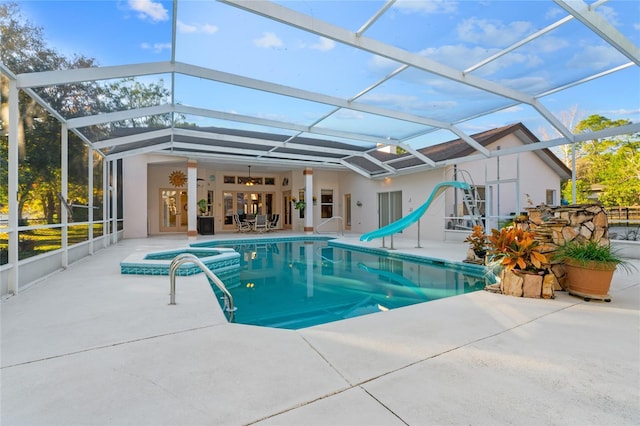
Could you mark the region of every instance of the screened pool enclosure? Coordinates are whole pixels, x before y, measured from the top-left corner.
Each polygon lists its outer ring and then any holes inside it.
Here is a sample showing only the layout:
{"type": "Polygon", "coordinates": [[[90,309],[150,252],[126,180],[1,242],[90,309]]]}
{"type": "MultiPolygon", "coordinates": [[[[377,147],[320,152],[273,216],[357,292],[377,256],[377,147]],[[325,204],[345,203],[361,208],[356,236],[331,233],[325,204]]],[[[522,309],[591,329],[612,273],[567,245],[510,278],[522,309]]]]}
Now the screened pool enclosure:
{"type": "Polygon", "coordinates": [[[19,2],[19,11],[3,5],[0,71],[2,77],[0,205],[0,275],[3,295],[11,293],[47,274],[117,241],[126,224],[121,189],[129,177],[122,172],[122,162],[139,155],[178,156],[200,162],[267,169],[308,168],[349,171],[369,179],[382,179],[476,160],[639,132],[640,39],[638,2],[619,0],[588,2],[580,0],[469,2],[375,1],[218,1],[72,2],[54,1],[19,2]],[[506,151],[488,150],[469,136],[477,132],[516,122],[524,123],[542,141],[506,151]],[[628,125],[576,134],[563,114],[580,98],[588,111],[627,113],[628,125]],[[433,159],[419,150],[458,137],[473,148],[473,153],[462,158],[433,159]],[[42,28],[42,34],[20,31],[29,24],[42,28]]]}

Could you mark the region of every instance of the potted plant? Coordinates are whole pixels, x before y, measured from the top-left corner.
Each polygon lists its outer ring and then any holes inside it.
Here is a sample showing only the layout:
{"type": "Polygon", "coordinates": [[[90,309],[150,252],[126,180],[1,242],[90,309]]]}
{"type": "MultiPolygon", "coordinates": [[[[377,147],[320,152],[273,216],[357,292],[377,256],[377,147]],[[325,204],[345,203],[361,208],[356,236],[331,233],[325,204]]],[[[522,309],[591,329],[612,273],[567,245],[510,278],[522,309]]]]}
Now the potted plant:
{"type": "Polygon", "coordinates": [[[205,215],[207,211],[207,202],[205,199],[201,199],[199,200],[198,200],[197,204],[199,208],[201,215],[205,215]]]}
{"type": "Polygon", "coordinates": [[[487,252],[488,237],[485,233],[483,227],[480,225],[475,225],[473,228],[473,232],[463,241],[470,244],[470,248],[473,253],[473,257],[469,252],[468,260],[483,260],[487,252]]]}
{"type": "Polygon", "coordinates": [[[554,255],[554,260],[564,263],[566,274],[566,286],[569,293],[582,297],[586,300],[597,299],[609,302],[611,299],[608,293],[615,270],[619,267],[626,272],[630,272],[636,268],[617,254],[611,247],[609,243],[604,244],[593,240],[586,241],[580,239],[576,239],[558,247],[554,255]]]}
{"type": "Polygon", "coordinates": [[[546,247],[535,238],[535,233],[512,226],[498,230],[492,229],[489,239],[488,252],[492,262],[500,267],[500,289],[502,293],[515,296],[534,297],[543,297],[548,298],[553,297],[553,287],[547,277],[547,266],[549,262],[545,253],[546,247]]]}
{"type": "Polygon", "coordinates": [[[301,200],[299,201],[294,202],[294,208],[297,210],[301,210],[305,208],[306,206],[306,205],[305,201],[301,200]]]}

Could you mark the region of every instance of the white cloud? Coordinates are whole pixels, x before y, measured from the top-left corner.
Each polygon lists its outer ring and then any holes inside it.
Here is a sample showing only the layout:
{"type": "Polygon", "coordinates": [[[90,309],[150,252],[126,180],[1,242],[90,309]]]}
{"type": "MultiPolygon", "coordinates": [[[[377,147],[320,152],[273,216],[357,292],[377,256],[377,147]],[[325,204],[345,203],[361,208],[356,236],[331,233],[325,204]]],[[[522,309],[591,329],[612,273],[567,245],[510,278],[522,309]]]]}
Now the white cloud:
{"type": "Polygon", "coordinates": [[[186,24],[181,21],[177,20],[177,28],[178,32],[183,33],[193,33],[197,32],[197,27],[194,25],[190,25],[186,24]]]}
{"type": "Polygon", "coordinates": [[[217,32],[219,28],[217,26],[209,24],[205,24],[201,27],[201,31],[207,34],[213,34],[217,32]]]}
{"type": "Polygon", "coordinates": [[[390,71],[395,69],[399,67],[400,63],[384,57],[376,55],[373,55],[368,63],[369,68],[376,71],[383,71],[387,70],[390,71]]]}
{"type": "Polygon", "coordinates": [[[397,0],[392,7],[404,13],[410,14],[415,13],[427,14],[446,13],[451,13],[456,11],[458,6],[458,2],[442,0],[397,0]]]}
{"type": "Polygon", "coordinates": [[[324,51],[328,51],[334,49],[336,44],[333,40],[322,37],[319,37],[319,42],[311,45],[310,48],[314,50],[324,51]]]}
{"type": "Polygon", "coordinates": [[[156,22],[161,21],[165,21],[169,19],[169,14],[168,12],[161,3],[157,3],[150,0],[129,0],[128,3],[130,8],[138,13],[139,11],[138,16],[142,19],[149,19],[156,22]]]}
{"type": "Polygon", "coordinates": [[[484,59],[491,54],[495,53],[498,49],[488,49],[481,47],[470,47],[460,44],[456,45],[446,45],[434,48],[428,48],[418,52],[418,54],[459,69],[464,69],[484,59]]]}
{"type": "Polygon", "coordinates": [[[523,92],[532,93],[537,93],[546,90],[550,88],[550,80],[542,76],[525,76],[518,78],[509,78],[501,79],[499,83],[523,92]]]}
{"type": "Polygon", "coordinates": [[[538,52],[547,53],[554,52],[561,49],[572,46],[571,45],[568,40],[553,36],[549,35],[546,35],[542,37],[532,41],[530,44],[531,50],[538,52]]]}
{"type": "Polygon", "coordinates": [[[268,32],[264,32],[262,37],[253,40],[254,44],[258,47],[265,48],[271,48],[282,47],[283,43],[274,33],[268,32]]]}
{"type": "Polygon", "coordinates": [[[557,20],[563,17],[567,14],[562,8],[558,7],[552,7],[544,15],[545,19],[552,20],[557,20]]]}
{"type": "Polygon", "coordinates": [[[198,33],[213,34],[218,31],[218,27],[214,25],[209,24],[199,25],[201,26],[191,24],[187,24],[183,22],[178,20],[177,25],[178,32],[183,33],[198,33]]]}
{"type": "Polygon", "coordinates": [[[606,111],[608,115],[615,115],[623,117],[629,117],[640,114],[640,110],[639,108],[633,109],[625,108],[621,108],[623,109],[618,109],[606,111]]]}
{"type": "Polygon", "coordinates": [[[621,59],[621,54],[612,47],[605,45],[592,46],[588,45],[578,51],[573,57],[568,60],[567,65],[568,67],[573,68],[600,70],[611,66],[615,64],[619,64],[621,59]]]}
{"type": "Polygon", "coordinates": [[[525,110],[524,109],[523,106],[519,104],[501,110],[496,112],[496,114],[504,114],[517,113],[525,110]]]}
{"type": "Polygon", "coordinates": [[[610,7],[605,5],[601,5],[594,10],[601,15],[606,19],[613,25],[617,27],[621,26],[620,25],[617,14],[614,9],[610,7]]]}
{"type": "Polygon", "coordinates": [[[500,21],[474,18],[470,18],[459,24],[456,29],[460,39],[464,41],[488,47],[505,47],[510,45],[521,39],[534,31],[534,27],[530,22],[524,21],[516,21],[505,24],[500,21]]]}
{"type": "Polygon", "coordinates": [[[431,99],[425,100],[413,95],[409,95],[386,93],[371,93],[360,98],[368,103],[369,103],[397,110],[408,111],[428,111],[434,109],[447,109],[457,106],[456,102],[452,100],[439,100],[431,99]]]}
{"type": "MultiPolygon", "coordinates": [[[[441,63],[446,64],[460,70],[463,70],[480,62],[500,50],[495,48],[473,47],[460,44],[456,45],[447,45],[436,48],[430,48],[420,51],[419,54],[441,63]]],[[[474,72],[476,75],[483,76],[491,75],[500,70],[506,68],[519,64],[531,66],[541,61],[534,55],[526,55],[519,53],[513,52],[510,54],[502,57],[485,65],[478,70],[474,72]]]]}
{"type": "Polygon", "coordinates": [[[171,49],[171,43],[152,43],[154,44],[144,42],[140,45],[142,49],[147,50],[151,50],[156,53],[161,53],[162,51],[171,49]]]}
{"type": "Polygon", "coordinates": [[[336,119],[350,120],[355,119],[364,119],[364,115],[362,112],[354,110],[342,108],[337,112],[334,115],[336,119]]]}

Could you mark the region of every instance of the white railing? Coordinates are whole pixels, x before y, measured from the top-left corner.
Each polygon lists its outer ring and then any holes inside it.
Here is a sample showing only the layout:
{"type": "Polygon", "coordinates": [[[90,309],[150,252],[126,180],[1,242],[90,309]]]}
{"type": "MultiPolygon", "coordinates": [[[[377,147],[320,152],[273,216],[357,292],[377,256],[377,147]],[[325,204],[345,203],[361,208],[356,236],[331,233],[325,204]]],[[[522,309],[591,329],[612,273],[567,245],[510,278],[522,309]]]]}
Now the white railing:
{"type": "Polygon", "coordinates": [[[340,230],[335,233],[339,233],[344,236],[344,225],[343,218],[339,216],[334,216],[330,218],[329,218],[322,222],[317,226],[316,225],[316,230],[315,232],[319,234],[320,232],[318,229],[322,226],[331,222],[335,220],[339,220],[341,222],[340,225],[340,230]]]}
{"type": "Polygon", "coordinates": [[[175,298],[175,278],[178,268],[185,263],[192,263],[198,266],[205,274],[218,288],[224,294],[225,304],[224,309],[229,315],[229,321],[231,321],[237,308],[234,306],[232,294],[227,289],[224,283],[198,258],[194,254],[184,253],[175,257],[170,264],[170,305],[176,305],[175,298]]]}

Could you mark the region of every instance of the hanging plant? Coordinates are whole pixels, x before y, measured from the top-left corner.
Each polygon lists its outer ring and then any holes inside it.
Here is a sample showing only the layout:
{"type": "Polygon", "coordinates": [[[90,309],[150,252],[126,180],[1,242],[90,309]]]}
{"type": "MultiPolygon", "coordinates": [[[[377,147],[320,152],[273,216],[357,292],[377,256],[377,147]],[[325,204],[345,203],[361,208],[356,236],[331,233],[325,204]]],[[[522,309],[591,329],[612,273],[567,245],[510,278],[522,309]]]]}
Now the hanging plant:
{"type": "Polygon", "coordinates": [[[294,201],[294,208],[297,210],[305,209],[306,205],[305,201],[301,200],[302,201],[294,201]]]}
{"type": "Polygon", "coordinates": [[[197,203],[198,206],[201,214],[204,215],[207,211],[208,210],[207,201],[204,199],[200,199],[197,203]]]}

